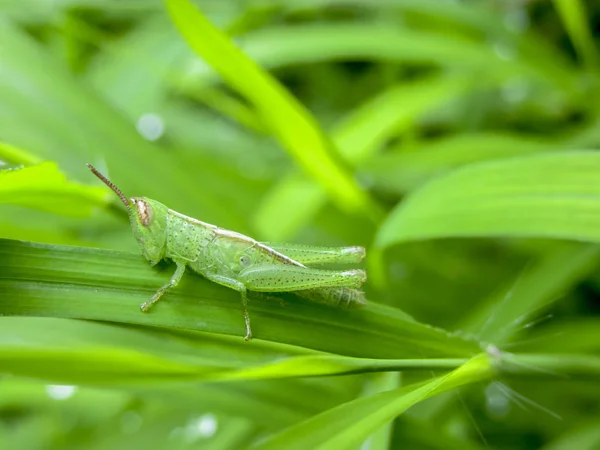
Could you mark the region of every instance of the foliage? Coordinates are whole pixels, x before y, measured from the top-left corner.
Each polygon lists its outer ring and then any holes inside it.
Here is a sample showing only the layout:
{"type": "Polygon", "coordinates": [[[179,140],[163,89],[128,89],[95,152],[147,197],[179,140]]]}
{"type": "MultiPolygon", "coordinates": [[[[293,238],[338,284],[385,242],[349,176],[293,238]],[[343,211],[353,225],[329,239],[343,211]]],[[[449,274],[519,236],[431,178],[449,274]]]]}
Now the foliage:
{"type": "Polygon", "coordinates": [[[31,0],[0,3],[0,165],[0,289],[0,448],[54,449],[97,448],[414,448],[592,449],[600,446],[600,325],[598,301],[600,286],[600,158],[598,54],[591,20],[600,10],[579,0],[532,1],[348,0],[147,1],[31,0]],[[153,197],[181,213],[267,241],[290,241],[321,245],[366,245],[369,306],[353,311],[314,304],[290,294],[251,295],[249,309],[256,339],[246,344],[239,295],[190,273],[147,315],[138,309],[175,270],[167,262],[151,268],[140,255],[119,201],[88,172],[86,161],[105,172],[125,194],[153,197]]]}

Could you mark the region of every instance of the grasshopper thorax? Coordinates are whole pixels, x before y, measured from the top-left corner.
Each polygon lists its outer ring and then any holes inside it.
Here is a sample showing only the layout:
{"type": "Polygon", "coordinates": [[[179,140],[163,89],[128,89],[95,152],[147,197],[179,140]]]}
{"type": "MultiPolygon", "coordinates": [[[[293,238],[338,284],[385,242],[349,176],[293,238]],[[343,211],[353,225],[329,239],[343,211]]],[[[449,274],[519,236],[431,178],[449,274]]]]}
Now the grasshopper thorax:
{"type": "Polygon", "coordinates": [[[140,246],[144,257],[153,265],[159,262],[164,256],[166,248],[166,233],[168,208],[160,202],[144,197],[133,197],[129,200],[130,204],[129,216],[134,235],[140,246]]]}

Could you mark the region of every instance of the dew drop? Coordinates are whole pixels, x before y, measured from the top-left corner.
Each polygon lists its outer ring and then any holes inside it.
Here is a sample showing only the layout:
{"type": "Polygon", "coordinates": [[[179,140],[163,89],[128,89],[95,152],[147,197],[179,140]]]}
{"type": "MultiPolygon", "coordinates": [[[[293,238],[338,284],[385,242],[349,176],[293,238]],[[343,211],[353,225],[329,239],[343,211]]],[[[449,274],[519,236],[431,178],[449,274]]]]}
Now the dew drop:
{"type": "Polygon", "coordinates": [[[147,113],[140,116],[137,122],[136,128],[141,135],[146,139],[150,141],[154,141],[160,138],[164,133],[165,128],[163,119],[156,114],[152,113],[147,113]]]}
{"type": "Polygon", "coordinates": [[[212,436],[216,433],[218,426],[217,418],[212,414],[208,413],[198,417],[196,417],[189,421],[185,429],[185,436],[188,442],[194,441],[200,438],[208,438],[212,436]]]}
{"type": "Polygon", "coordinates": [[[122,431],[126,434],[132,434],[136,432],[141,428],[143,421],[141,415],[136,412],[132,411],[126,411],[121,418],[121,427],[122,431]]]}
{"type": "Polygon", "coordinates": [[[515,59],[515,49],[510,46],[499,42],[493,43],[493,49],[497,56],[502,60],[506,61],[510,61],[515,59]]]}
{"type": "Polygon", "coordinates": [[[501,419],[507,416],[510,410],[510,400],[505,393],[501,391],[495,383],[491,383],[485,388],[486,404],[486,409],[490,417],[497,419],[501,419]]]}
{"type": "Polygon", "coordinates": [[[510,30],[514,32],[523,32],[527,30],[530,26],[530,22],[529,17],[525,9],[519,8],[508,12],[504,17],[503,21],[505,26],[510,30]]]}
{"type": "Polygon", "coordinates": [[[77,386],[63,385],[46,385],[46,391],[49,397],[55,400],[65,400],[73,396],[77,390],[77,386]]]}

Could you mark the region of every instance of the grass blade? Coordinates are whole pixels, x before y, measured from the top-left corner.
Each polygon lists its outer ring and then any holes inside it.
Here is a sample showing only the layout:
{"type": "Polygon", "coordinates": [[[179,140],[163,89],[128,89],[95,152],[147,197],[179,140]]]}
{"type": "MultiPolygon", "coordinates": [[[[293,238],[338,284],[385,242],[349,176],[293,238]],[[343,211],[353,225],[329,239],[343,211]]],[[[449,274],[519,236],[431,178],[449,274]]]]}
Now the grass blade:
{"type": "Polygon", "coordinates": [[[239,92],[252,103],[270,129],[303,169],[322,185],[336,203],[345,210],[362,213],[374,218],[379,217],[378,209],[363,190],[359,188],[349,173],[340,162],[333,145],[321,130],[316,121],[304,107],[272,77],[241,52],[225,35],[212,25],[196,7],[187,0],[167,0],[167,7],[172,18],[181,33],[193,49],[224,78],[227,83],[239,92]]]}
{"type": "Polygon", "coordinates": [[[4,371],[17,376],[39,379],[57,384],[120,386],[171,384],[176,382],[252,380],[324,376],[363,373],[379,371],[424,370],[452,370],[464,363],[466,359],[379,359],[355,358],[321,353],[301,348],[259,341],[253,342],[251,347],[235,338],[204,333],[185,333],[86,321],[32,317],[1,317],[0,322],[0,359],[4,371]]]}
{"type": "Polygon", "coordinates": [[[41,162],[42,160],[36,156],[19,148],[12,145],[6,143],[0,142],[0,161],[13,165],[20,165],[18,164],[31,165],[36,164],[41,162]]]}
{"type": "MultiPolygon", "coordinates": [[[[415,82],[396,85],[379,93],[343,118],[332,131],[331,136],[345,159],[355,167],[377,151],[393,137],[401,134],[412,126],[428,110],[441,106],[462,95],[469,89],[476,88],[477,83],[469,83],[470,77],[436,77],[421,79],[415,82]]],[[[298,174],[293,174],[286,177],[275,186],[261,204],[256,214],[254,222],[258,232],[267,240],[282,241],[290,238],[300,229],[326,204],[327,198],[324,191],[317,186],[309,179],[298,174]]]]}
{"type": "Polygon", "coordinates": [[[400,242],[448,237],[502,236],[519,237],[551,237],[600,243],[600,156],[597,152],[580,151],[567,154],[549,154],[470,165],[434,180],[418,190],[404,202],[396,207],[382,226],[376,237],[376,246],[381,249],[400,242]]]}
{"type": "Polygon", "coordinates": [[[320,449],[334,448],[339,449],[351,448],[359,444],[373,432],[386,423],[416,404],[430,397],[463,385],[483,380],[491,376],[491,366],[486,356],[479,355],[463,365],[455,371],[426,383],[419,383],[368,397],[364,397],[341,405],[316,416],[287,429],[253,448],[264,450],[283,448],[290,449],[303,449],[307,448],[320,449]]]}
{"type": "MultiPolygon", "coordinates": [[[[270,27],[257,30],[241,36],[236,39],[241,49],[252,59],[260,62],[262,67],[270,69],[292,65],[329,61],[358,60],[386,62],[423,63],[460,70],[476,71],[478,76],[491,77],[498,81],[505,81],[515,76],[524,77],[544,86],[575,93],[574,69],[567,63],[560,53],[552,52],[548,55],[547,48],[540,47],[539,42],[512,42],[509,47],[515,50],[515,57],[505,58],[484,40],[478,41],[459,35],[451,35],[404,27],[380,21],[374,23],[345,21],[323,24],[315,23],[270,27]],[[551,65],[547,62],[550,56],[554,58],[551,65]]],[[[198,79],[183,78],[182,83],[185,90],[216,82],[215,73],[205,64],[199,63],[191,71],[198,79]]],[[[219,74],[219,69],[206,59],[207,63],[219,74]]]]}
{"type": "Polygon", "coordinates": [[[579,0],[554,0],[555,6],[566,28],[574,47],[582,60],[590,67],[596,67],[598,63],[598,55],[592,35],[589,28],[584,3],[579,0]]]}
{"type": "Polygon", "coordinates": [[[378,188],[395,193],[403,194],[414,189],[429,179],[471,163],[562,150],[561,146],[554,143],[545,142],[535,138],[515,134],[481,132],[453,135],[445,138],[419,143],[409,148],[403,147],[375,156],[364,162],[360,169],[361,174],[369,179],[378,188]]]}
{"type": "MultiPolygon", "coordinates": [[[[0,239],[0,288],[4,294],[0,297],[0,311],[5,315],[20,315],[90,319],[229,334],[243,339],[243,324],[239,294],[191,273],[183,279],[180,286],[148,314],[139,312],[139,306],[170,278],[173,268],[167,270],[153,269],[137,254],[72,247],[33,244],[0,239]]],[[[396,358],[469,356],[478,350],[477,344],[449,334],[442,330],[419,324],[397,309],[374,304],[358,310],[344,310],[311,303],[290,295],[283,296],[252,296],[249,309],[256,338],[351,356],[396,358]],[[279,304],[283,298],[285,306],[279,304]]]]}
{"type": "Polygon", "coordinates": [[[458,328],[470,331],[477,334],[482,341],[492,342],[496,345],[500,346],[508,341],[522,330],[523,325],[534,318],[533,314],[538,314],[562,293],[567,291],[583,279],[596,267],[600,257],[600,247],[595,245],[572,243],[568,243],[548,252],[524,270],[512,284],[498,294],[479,304],[477,309],[469,315],[464,324],[458,328]]]}
{"type": "Polygon", "coordinates": [[[7,204],[18,205],[72,217],[89,217],[95,208],[107,206],[111,198],[105,188],[86,186],[67,181],[65,175],[60,172],[57,165],[51,162],[45,162],[38,165],[21,169],[0,171],[0,204],[7,204]]]}

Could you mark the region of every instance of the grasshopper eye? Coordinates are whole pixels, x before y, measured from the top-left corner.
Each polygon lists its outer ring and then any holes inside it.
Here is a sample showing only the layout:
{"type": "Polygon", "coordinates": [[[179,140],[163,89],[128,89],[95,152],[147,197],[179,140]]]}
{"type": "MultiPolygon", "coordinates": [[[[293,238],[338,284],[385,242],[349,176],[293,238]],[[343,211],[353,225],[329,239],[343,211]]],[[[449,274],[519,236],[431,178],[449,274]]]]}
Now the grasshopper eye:
{"type": "Polygon", "coordinates": [[[142,200],[135,201],[138,217],[142,225],[146,227],[149,225],[152,219],[152,209],[146,201],[142,200]]]}
{"type": "Polygon", "coordinates": [[[250,262],[250,259],[246,256],[240,256],[239,261],[242,266],[248,266],[250,262]]]}

